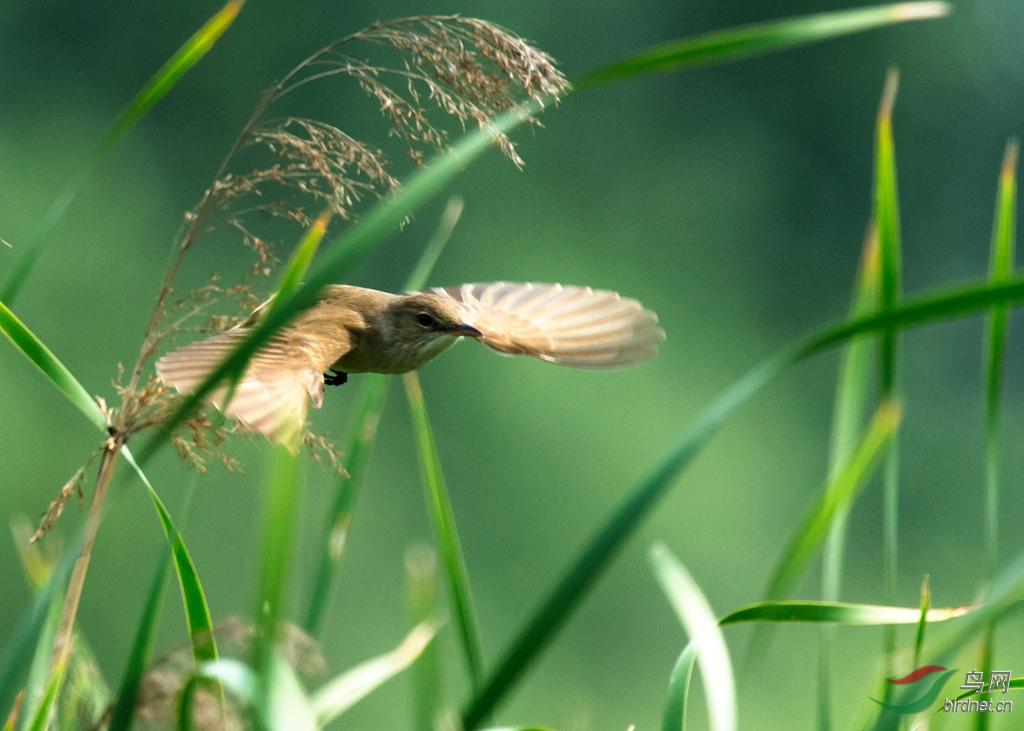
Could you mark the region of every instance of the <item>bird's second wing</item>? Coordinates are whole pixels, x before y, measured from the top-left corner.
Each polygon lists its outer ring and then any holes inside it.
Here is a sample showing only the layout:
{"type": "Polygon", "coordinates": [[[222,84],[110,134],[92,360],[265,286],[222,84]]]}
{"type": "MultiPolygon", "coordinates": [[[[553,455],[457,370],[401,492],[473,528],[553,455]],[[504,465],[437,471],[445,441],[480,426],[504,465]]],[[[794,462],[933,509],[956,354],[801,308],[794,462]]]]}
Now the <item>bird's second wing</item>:
{"type": "MultiPolygon", "coordinates": [[[[274,442],[293,445],[305,422],[308,398],[312,397],[317,408],[321,405],[324,385],[323,371],[347,349],[347,342],[340,351],[337,346],[326,348],[321,342],[308,342],[293,331],[286,331],[259,349],[253,357],[225,410],[224,401],[227,395],[227,387],[221,384],[207,399],[217,407],[249,429],[263,433],[274,442]]],[[[191,393],[238,345],[248,334],[247,330],[233,329],[183,347],[161,358],[156,365],[159,378],[182,393],[191,393]]]]}
{"type": "Polygon", "coordinates": [[[461,307],[465,322],[481,331],[481,341],[493,350],[510,355],[522,354],[557,364],[580,368],[611,368],[628,366],[647,360],[656,354],[658,344],[665,339],[664,331],[657,326],[657,315],[635,300],[622,297],[614,292],[556,284],[516,283],[497,282],[431,290],[436,294],[455,300],[461,307]]]}

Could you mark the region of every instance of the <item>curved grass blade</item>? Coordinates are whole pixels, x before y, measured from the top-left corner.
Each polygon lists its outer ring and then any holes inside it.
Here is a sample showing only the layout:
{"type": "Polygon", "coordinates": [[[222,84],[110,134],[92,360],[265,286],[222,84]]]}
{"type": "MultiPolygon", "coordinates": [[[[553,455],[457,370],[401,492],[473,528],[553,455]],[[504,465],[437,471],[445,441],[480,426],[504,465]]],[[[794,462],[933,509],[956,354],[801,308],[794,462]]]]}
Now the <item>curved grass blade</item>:
{"type": "Polygon", "coordinates": [[[713,612],[700,588],[684,567],[662,543],[656,543],[650,548],[649,557],[658,581],[691,639],[700,665],[711,731],[736,731],[736,703],[735,686],[728,649],[713,612]]]}
{"type": "MultiPolygon", "coordinates": [[[[719,620],[721,626],[746,622],[801,623],[826,623],[850,625],[918,624],[923,616],[921,609],[835,602],[801,601],[770,601],[753,604],[735,611],[719,620]]],[[[978,610],[981,605],[968,605],[959,607],[927,609],[926,622],[940,622],[967,615],[978,610]]]]}
{"type": "MultiPolygon", "coordinates": [[[[407,549],[405,556],[407,608],[412,627],[439,615],[436,596],[436,555],[430,545],[416,544],[407,549]]],[[[441,660],[437,643],[433,643],[424,649],[412,666],[413,700],[415,727],[418,731],[435,731],[435,720],[442,705],[441,660]]]]}
{"type": "Polygon", "coordinates": [[[662,726],[662,731],[685,731],[686,723],[686,710],[693,669],[697,655],[695,642],[691,641],[685,647],[677,660],[670,677],[665,708],[663,713],[662,726]]]}
{"type": "Polygon", "coordinates": [[[412,664],[429,644],[435,636],[439,626],[436,621],[429,620],[416,626],[394,650],[364,663],[346,672],[329,682],[311,697],[311,706],[319,727],[325,726],[386,681],[412,664]]]}
{"type": "Polygon", "coordinates": [[[308,281],[291,296],[275,305],[260,324],[253,328],[251,333],[181,404],[143,448],[140,461],[144,464],[179,423],[196,409],[219,383],[244,371],[245,365],[257,349],[293,318],[316,303],[320,292],[324,286],[343,279],[353,267],[372,251],[412,213],[440,191],[442,187],[464,170],[466,166],[490,147],[497,135],[509,132],[542,107],[540,101],[530,101],[500,115],[484,128],[465,135],[460,142],[415,174],[391,196],[373,208],[356,224],[348,229],[323,256],[323,261],[310,275],[308,281]]]}
{"type": "Polygon", "coordinates": [[[13,304],[42,251],[46,238],[66,211],[86,180],[102,158],[126,132],[202,58],[232,23],[244,4],[244,0],[229,0],[221,10],[217,13],[179,49],[157,72],[122,111],[100,141],[86,162],[49,207],[29,240],[21,257],[0,296],[0,300],[13,304]]]}
{"type": "MultiPolygon", "coordinates": [[[[883,311],[894,308],[900,296],[901,282],[901,248],[894,146],[892,131],[892,112],[898,87],[898,71],[889,69],[876,121],[874,201],[873,217],[879,242],[879,308],[883,311]]],[[[887,602],[895,602],[898,576],[898,520],[899,486],[898,434],[894,434],[886,450],[883,471],[883,546],[884,582],[887,602]]],[[[898,337],[896,329],[888,329],[879,334],[879,393],[883,400],[898,399],[899,387],[897,381],[898,337]]],[[[886,658],[886,676],[893,675],[896,646],[894,628],[885,628],[883,632],[883,645],[886,658]]],[[[890,689],[886,687],[884,700],[888,700],[890,689]]]]}
{"type": "Polygon", "coordinates": [[[110,720],[109,731],[127,731],[131,726],[133,720],[140,687],[150,655],[157,627],[168,575],[171,565],[171,548],[168,544],[163,550],[160,558],[123,675],[116,704],[110,720]]]}
{"type": "Polygon", "coordinates": [[[216,660],[218,656],[211,616],[206,598],[194,564],[183,540],[158,494],[136,463],[127,447],[122,447],[122,453],[128,463],[132,466],[146,487],[171,547],[181,595],[184,603],[185,613],[194,658],[198,662],[216,660]]]}
{"type": "Polygon", "coordinates": [[[942,17],[951,11],[951,6],[944,2],[909,2],[789,18],[777,21],[742,26],[658,45],[589,73],[572,83],[576,89],[582,89],[637,75],[667,72],[693,66],[734,60],[816,42],[896,23],[942,17]]]}
{"type": "Polygon", "coordinates": [[[414,428],[421,471],[429,509],[435,533],[445,565],[451,599],[457,620],[461,639],[473,688],[477,688],[481,682],[484,670],[482,646],[464,558],[444,480],[418,377],[414,371],[403,376],[414,428]]]}
{"type": "Polygon", "coordinates": [[[24,325],[4,303],[0,301],[0,329],[8,338],[51,382],[67,399],[85,415],[87,419],[106,434],[107,428],[106,421],[98,406],[72,374],[36,336],[24,325]]]}
{"type": "MultiPolygon", "coordinates": [[[[862,431],[867,410],[867,394],[872,343],[869,337],[859,337],[851,340],[844,350],[839,371],[829,444],[829,485],[834,484],[834,478],[856,448],[862,431]]],[[[839,505],[831,521],[822,559],[822,597],[824,601],[839,602],[846,540],[846,527],[850,506],[848,502],[839,505]]],[[[868,225],[854,287],[853,301],[850,310],[851,320],[870,313],[877,308],[878,240],[873,222],[868,225]]],[[[822,627],[818,672],[817,731],[832,731],[832,680],[834,627],[822,627]]]]}
{"type": "MultiPolygon", "coordinates": [[[[182,539],[155,490],[126,446],[122,446],[121,453],[134,469],[146,487],[173,549],[174,560],[193,644],[193,651],[197,660],[211,660],[217,657],[208,605],[194,565],[182,539]]],[[[56,357],[4,304],[0,301],[0,328],[11,341],[103,434],[107,434],[106,418],[97,404],[71,373],[56,357]]]]}
{"type": "MultiPolygon", "coordinates": [[[[314,555],[320,556],[304,624],[306,632],[313,636],[319,636],[330,597],[333,580],[336,575],[355,505],[371,454],[390,382],[388,375],[364,373],[352,414],[347,440],[345,471],[337,477],[332,510],[328,516],[314,555]]],[[[448,202],[438,227],[423,252],[405,286],[405,290],[420,290],[425,286],[430,273],[451,235],[463,209],[462,198],[452,197],[448,202]]]]}

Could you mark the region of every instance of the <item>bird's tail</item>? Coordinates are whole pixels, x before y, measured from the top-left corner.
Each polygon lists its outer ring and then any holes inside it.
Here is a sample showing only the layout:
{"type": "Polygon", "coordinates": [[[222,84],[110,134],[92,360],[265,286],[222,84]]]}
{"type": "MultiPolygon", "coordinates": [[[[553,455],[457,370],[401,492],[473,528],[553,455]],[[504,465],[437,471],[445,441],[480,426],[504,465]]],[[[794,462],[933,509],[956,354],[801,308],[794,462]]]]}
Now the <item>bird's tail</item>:
{"type": "MultiPolygon", "coordinates": [[[[224,383],[212,391],[208,401],[247,428],[264,434],[273,442],[295,447],[305,422],[308,398],[312,397],[317,408],[322,404],[323,376],[308,364],[289,357],[279,342],[273,340],[254,355],[225,409],[224,403],[229,387],[224,383]]],[[[247,335],[246,330],[227,331],[181,348],[161,358],[155,366],[161,380],[183,394],[192,393],[217,366],[221,364],[247,335]]]]}

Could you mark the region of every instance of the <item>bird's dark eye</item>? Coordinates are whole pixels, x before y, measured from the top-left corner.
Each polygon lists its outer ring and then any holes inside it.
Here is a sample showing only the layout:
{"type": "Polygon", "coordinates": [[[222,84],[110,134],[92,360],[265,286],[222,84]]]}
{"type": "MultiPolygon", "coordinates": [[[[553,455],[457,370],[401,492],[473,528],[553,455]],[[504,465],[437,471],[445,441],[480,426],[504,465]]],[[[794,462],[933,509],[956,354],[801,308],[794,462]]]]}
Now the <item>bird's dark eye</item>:
{"type": "Polygon", "coordinates": [[[436,323],[433,317],[426,313],[421,313],[416,316],[417,321],[421,326],[426,327],[431,327],[436,323]]]}

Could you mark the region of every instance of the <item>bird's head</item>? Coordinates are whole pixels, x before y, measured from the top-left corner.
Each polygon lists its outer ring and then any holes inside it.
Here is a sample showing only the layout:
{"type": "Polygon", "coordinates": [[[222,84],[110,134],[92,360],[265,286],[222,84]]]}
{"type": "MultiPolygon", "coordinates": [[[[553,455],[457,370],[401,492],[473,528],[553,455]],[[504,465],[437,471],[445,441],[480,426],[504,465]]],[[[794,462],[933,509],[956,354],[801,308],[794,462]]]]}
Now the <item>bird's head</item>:
{"type": "Polygon", "coordinates": [[[481,332],[463,321],[463,312],[456,302],[431,293],[410,293],[399,297],[387,307],[383,315],[392,358],[400,362],[403,370],[412,370],[418,368],[444,351],[460,337],[481,338],[481,332]]]}

